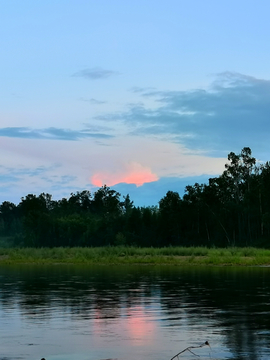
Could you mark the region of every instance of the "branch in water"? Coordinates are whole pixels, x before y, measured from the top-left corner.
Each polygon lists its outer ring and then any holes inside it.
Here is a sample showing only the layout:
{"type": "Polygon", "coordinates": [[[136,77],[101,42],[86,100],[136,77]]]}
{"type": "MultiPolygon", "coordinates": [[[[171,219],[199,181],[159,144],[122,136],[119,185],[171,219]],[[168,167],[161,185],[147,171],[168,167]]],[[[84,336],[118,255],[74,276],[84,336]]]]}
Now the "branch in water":
{"type": "Polygon", "coordinates": [[[198,346],[192,346],[188,347],[177,354],[170,359],[172,360],[176,358],[178,358],[178,356],[186,351],[188,351],[194,355],[199,357],[200,356],[196,354],[192,351],[191,350],[191,349],[200,348],[207,345],[208,346],[211,348],[209,343],[207,340],[206,342],[198,346]]]}
{"type": "MultiPolygon", "coordinates": [[[[210,349],[211,349],[209,342],[207,340],[206,342],[198,346],[192,346],[188,347],[177,354],[170,359],[172,360],[176,358],[178,358],[178,356],[186,351],[188,351],[194,355],[198,357],[200,356],[196,354],[190,349],[200,348],[207,345],[208,347],[209,345],[210,349]]],[[[40,360],[45,360],[45,358],[43,358],[40,360]]]]}

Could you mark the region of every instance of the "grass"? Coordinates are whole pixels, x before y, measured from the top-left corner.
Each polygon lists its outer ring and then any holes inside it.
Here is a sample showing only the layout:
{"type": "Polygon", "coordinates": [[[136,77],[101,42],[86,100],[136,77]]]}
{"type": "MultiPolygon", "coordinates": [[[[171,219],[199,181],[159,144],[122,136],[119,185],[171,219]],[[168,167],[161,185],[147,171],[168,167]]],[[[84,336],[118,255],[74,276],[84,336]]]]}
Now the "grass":
{"type": "Polygon", "coordinates": [[[0,248],[0,264],[14,264],[18,263],[33,264],[53,264],[57,263],[78,264],[128,264],[175,265],[240,265],[244,266],[265,265],[270,265],[270,250],[253,248],[239,248],[235,247],[227,248],[185,247],[146,248],[117,246],[119,247],[112,247],[84,248],[77,247],[71,248],[65,248],[61,247],[57,248],[0,248]]]}

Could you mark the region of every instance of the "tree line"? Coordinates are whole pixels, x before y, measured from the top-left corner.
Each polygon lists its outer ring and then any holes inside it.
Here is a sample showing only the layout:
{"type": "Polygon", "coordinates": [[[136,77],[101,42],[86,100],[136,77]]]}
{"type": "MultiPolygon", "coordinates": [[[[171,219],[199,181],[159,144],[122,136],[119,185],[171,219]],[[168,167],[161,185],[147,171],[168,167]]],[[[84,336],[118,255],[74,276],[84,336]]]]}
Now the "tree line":
{"type": "Polygon", "coordinates": [[[209,179],[208,184],[196,184],[186,186],[184,197],[180,197],[179,193],[169,190],[156,206],[148,207],[136,207],[128,194],[122,197],[120,193],[105,185],[92,194],[88,190],[72,193],[70,197],[55,201],[50,194],[43,193],[38,196],[30,194],[22,198],[18,206],[6,200],[0,206],[0,236],[10,238],[15,246],[46,247],[128,245],[145,247],[182,246],[270,246],[270,163],[258,164],[249,147],[245,147],[239,154],[229,153],[224,172],[220,176],[209,179]]]}

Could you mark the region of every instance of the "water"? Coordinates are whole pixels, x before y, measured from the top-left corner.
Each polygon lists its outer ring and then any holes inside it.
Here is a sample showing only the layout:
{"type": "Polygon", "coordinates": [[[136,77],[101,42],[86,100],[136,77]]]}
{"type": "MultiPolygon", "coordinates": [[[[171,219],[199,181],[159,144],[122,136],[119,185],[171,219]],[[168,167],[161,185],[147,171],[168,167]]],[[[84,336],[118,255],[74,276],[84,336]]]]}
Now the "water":
{"type": "MultiPolygon", "coordinates": [[[[48,360],[99,360],[103,359],[158,360],[169,360],[180,351],[190,346],[197,346],[209,340],[211,347],[194,348],[192,351],[203,359],[270,359],[270,268],[235,268],[227,267],[213,268],[191,267],[114,266],[86,267],[58,265],[60,266],[38,266],[0,267],[0,360],[18,359],[39,360],[44,357],[48,360]]],[[[178,359],[193,359],[198,357],[186,350],[178,359]]]]}

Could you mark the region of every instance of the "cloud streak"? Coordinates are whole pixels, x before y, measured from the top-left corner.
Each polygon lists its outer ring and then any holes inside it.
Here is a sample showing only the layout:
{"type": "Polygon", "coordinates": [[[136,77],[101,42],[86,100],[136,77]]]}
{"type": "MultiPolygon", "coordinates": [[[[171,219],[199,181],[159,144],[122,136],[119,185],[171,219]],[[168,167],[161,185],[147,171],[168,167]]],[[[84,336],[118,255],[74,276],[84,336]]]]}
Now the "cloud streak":
{"type": "Polygon", "coordinates": [[[82,139],[87,138],[92,138],[101,139],[112,138],[113,136],[108,134],[102,133],[91,132],[87,129],[79,130],[74,130],[57,128],[53,127],[41,129],[34,129],[27,127],[6,127],[4,128],[0,128],[0,137],[22,138],[31,139],[36,139],[59,140],[69,140],[73,141],[82,139]]]}
{"type": "Polygon", "coordinates": [[[106,101],[99,100],[92,98],[89,99],[81,97],[79,100],[85,102],[89,103],[93,105],[101,105],[106,103],[106,101]]]}
{"type": "Polygon", "coordinates": [[[72,75],[74,77],[82,77],[88,80],[95,80],[106,79],[114,75],[118,75],[120,73],[115,71],[103,69],[98,67],[94,67],[96,68],[89,68],[81,70],[77,72],[72,75]]]}

